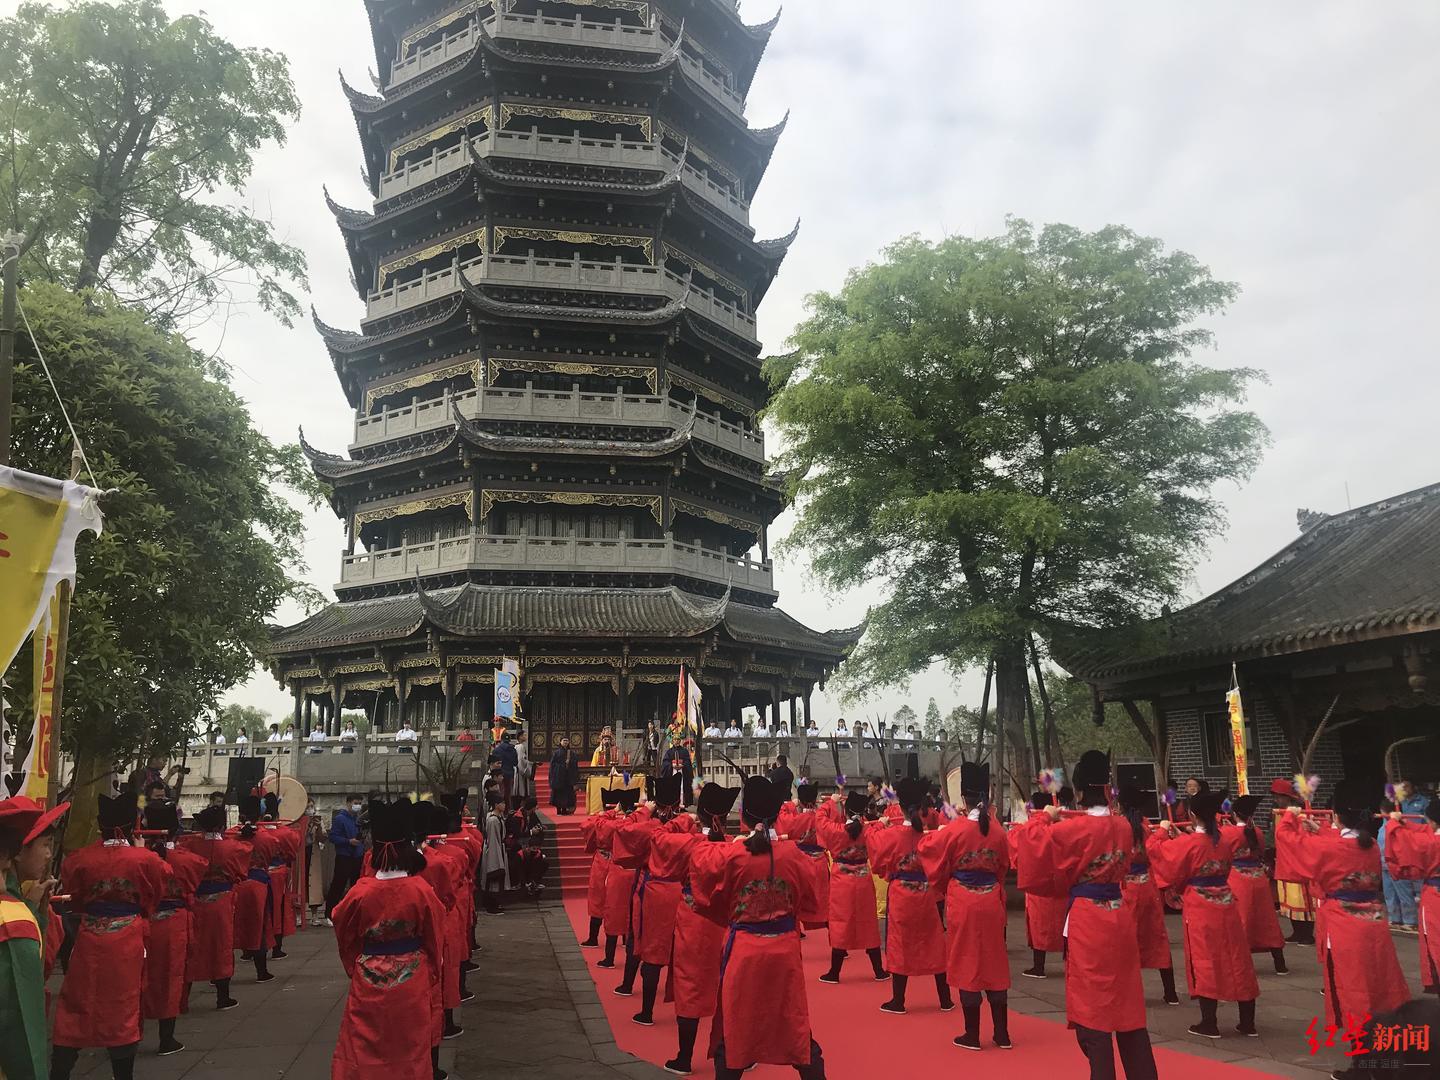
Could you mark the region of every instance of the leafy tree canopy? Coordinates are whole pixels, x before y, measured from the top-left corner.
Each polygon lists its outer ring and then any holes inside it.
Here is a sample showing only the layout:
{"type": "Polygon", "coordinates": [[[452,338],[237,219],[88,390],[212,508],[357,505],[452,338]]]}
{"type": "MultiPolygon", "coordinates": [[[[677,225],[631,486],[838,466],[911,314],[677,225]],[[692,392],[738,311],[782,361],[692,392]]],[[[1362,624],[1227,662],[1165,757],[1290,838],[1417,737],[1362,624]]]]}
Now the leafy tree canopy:
{"type": "MultiPolygon", "coordinates": [[[[282,485],[316,498],[315,482],[296,447],[278,448],[255,430],[244,404],[220,378],[218,368],[179,337],[155,330],[139,312],[114,302],[91,304],[57,286],[37,283],[22,291],[22,301],[37,337],[17,339],[14,464],[48,475],[68,475],[71,441],[49,385],[34,358],[38,342],[65,397],[100,487],[116,489],[103,503],[107,524],[100,538],[84,537],[78,545],[78,585],[71,614],[64,702],[63,748],[101,767],[151,751],[168,753],[188,738],[224,691],[249,675],[266,639],[266,622],[281,601],[294,596],[309,604],[319,599],[300,580],[303,515],[283,494],[282,485]]],[[[28,649],[10,677],[12,703],[28,709],[28,649]]]]}
{"type": "Polygon", "coordinates": [[[903,731],[915,723],[917,718],[916,711],[908,704],[902,704],[895,712],[890,722],[891,725],[897,726],[903,731]]]}
{"type": "Polygon", "coordinates": [[[168,17],[160,0],[123,0],[119,3],[79,2],[60,8],[28,1],[0,23],[0,131],[0,203],[9,228],[26,233],[25,275],[78,289],[99,288],[138,305],[153,316],[177,325],[233,295],[238,284],[287,324],[300,309],[291,288],[304,283],[305,260],[299,249],[277,238],[271,224],[232,199],[251,176],[255,154],[268,142],[281,142],[300,109],[284,56],[265,50],[238,48],[217,35],[203,16],[168,17]]]}
{"type": "Polygon", "coordinates": [[[935,698],[931,697],[928,701],[921,729],[923,736],[932,737],[943,725],[941,712],[935,698]]]}
{"type": "Polygon", "coordinates": [[[267,711],[255,707],[236,704],[229,704],[219,710],[215,719],[215,727],[229,741],[233,741],[242,729],[246,731],[248,738],[254,739],[267,737],[269,725],[275,722],[267,711]]]}
{"type": "Polygon", "coordinates": [[[851,689],[900,681],[938,660],[959,671],[994,659],[997,711],[1011,733],[1023,730],[1027,639],[1067,625],[1120,625],[1177,598],[1204,543],[1223,521],[1213,486],[1249,475],[1267,437],[1260,420],[1238,406],[1257,372],[1201,366],[1189,358],[1213,339],[1199,319],[1221,313],[1238,291],[1189,256],[1119,226],[1091,232],[1012,219],[1001,236],[928,242],[911,236],[887,248],[881,261],[852,272],[839,293],[815,293],[785,355],[768,359],[765,371],[776,392],[768,413],[788,448],[782,458],[799,515],[787,548],[806,552],[821,581],[840,590],[880,578],[887,598],[871,611],[867,634],[841,675],[851,689]]]}

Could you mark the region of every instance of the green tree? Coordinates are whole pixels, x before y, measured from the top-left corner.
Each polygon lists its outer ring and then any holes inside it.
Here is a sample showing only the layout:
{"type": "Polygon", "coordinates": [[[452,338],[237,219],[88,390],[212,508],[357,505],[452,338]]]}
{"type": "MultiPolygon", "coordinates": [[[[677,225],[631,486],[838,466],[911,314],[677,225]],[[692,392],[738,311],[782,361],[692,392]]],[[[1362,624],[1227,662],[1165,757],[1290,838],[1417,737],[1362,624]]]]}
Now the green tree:
{"type": "MultiPolygon", "coordinates": [[[[898,726],[902,732],[906,731],[910,726],[916,723],[917,717],[916,711],[907,703],[900,706],[889,721],[889,725],[898,726]]],[[[881,723],[888,731],[888,726],[881,723]]]]}
{"type": "Polygon", "coordinates": [[[228,742],[233,742],[241,729],[245,730],[252,741],[257,741],[257,732],[262,740],[266,737],[269,725],[273,722],[270,713],[257,707],[234,704],[230,704],[221,708],[216,717],[216,727],[226,738],[228,742]]]}
{"type": "Polygon", "coordinates": [[[250,178],[255,154],[268,142],[281,142],[300,109],[284,56],[264,50],[238,48],[218,36],[201,15],[170,19],[159,0],[124,0],[118,3],[80,2],[61,8],[28,1],[0,25],[0,129],[0,203],[10,228],[26,233],[23,268],[29,278],[49,280],[74,289],[104,289],[175,325],[231,296],[242,281],[263,307],[288,322],[300,309],[291,288],[304,283],[305,260],[299,249],[276,238],[272,225],[232,199],[250,178]]]}
{"type": "MultiPolygon", "coordinates": [[[[90,303],[56,286],[38,283],[22,291],[22,301],[37,338],[17,340],[14,464],[48,475],[68,475],[71,440],[45,375],[34,360],[39,344],[85,444],[99,486],[115,490],[104,499],[105,532],[78,544],[78,585],[71,615],[64,698],[62,747],[77,758],[76,775],[82,787],[117,762],[176,749],[194,732],[199,717],[215,710],[219,695],[249,674],[267,639],[266,621],[283,599],[319,600],[300,580],[303,515],[285,496],[283,486],[317,497],[315,482],[296,446],[278,448],[255,430],[244,404],[220,378],[218,368],[176,335],[159,332],[137,312],[115,302],[90,303]]],[[[10,677],[12,702],[23,712],[28,706],[28,649],[10,677]]]]}
{"type": "MultiPolygon", "coordinates": [[[[852,272],[839,293],[815,293],[786,355],[767,359],[765,372],[776,392],[768,412],[787,448],[781,459],[799,515],[786,547],[807,553],[821,581],[840,590],[882,578],[887,598],[870,612],[866,637],[842,670],[842,684],[854,688],[901,681],[939,660],[955,671],[995,663],[995,708],[1012,746],[1024,744],[1030,642],[1067,625],[1121,625],[1178,597],[1203,543],[1223,521],[1213,486],[1249,475],[1267,435],[1254,414],[1237,408],[1255,371],[1202,367],[1189,357],[1213,338],[1197,320],[1221,313],[1238,291],[1190,257],[1118,226],[1090,232],[1011,219],[1004,234],[991,238],[903,239],[885,250],[883,261],[852,272]]],[[[1013,763],[1018,777],[1039,763],[1039,752],[1013,763]]]]}
{"type": "Polygon", "coordinates": [[[1111,751],[1116,761],[1151,761],[1155,758],[1153,748],[1128,719],[1122,707],[1114,702],[1105,705],[1104,724],[1096,727],[1090,687],[1081,680],[1073,679],[1054,669],[1044,671],[1045,685],[1051,701],[1063,759],[1060,764],[1071,770],[1083,751],[1094,748],[1111,751]]]}
{"type": "Polygon", "coordinates": [[[943,725],[941,712],[935,698],[931,697],[928,701],[921,729],[922,735],[927,738],[933,738],[943,725]]]}
{"type": "Polygon", "coordinates": [[[947,715],[941,727],[946,732],[947,740],[971,747],[979,741],[979,710],[971,706],[956,705],[947,715]]]}

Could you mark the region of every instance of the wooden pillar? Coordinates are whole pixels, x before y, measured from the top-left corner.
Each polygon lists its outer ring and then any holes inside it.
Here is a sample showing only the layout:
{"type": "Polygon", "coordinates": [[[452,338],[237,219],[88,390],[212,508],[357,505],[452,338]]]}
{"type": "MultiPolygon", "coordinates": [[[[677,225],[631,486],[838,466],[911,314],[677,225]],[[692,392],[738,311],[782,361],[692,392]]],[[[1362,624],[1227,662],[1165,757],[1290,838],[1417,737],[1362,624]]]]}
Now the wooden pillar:
{"type": "Polygon", "coordinates": [[[813,724],[812,704],[812,696],[813,688],[807,687],[804,694],[804,717],[807,729],[813,724]]]}
{"type": "Polygon", "coordinates": [[[343,691],[340,681],[337,679],[332,681],[331,698],[330,735],[338,737],[340,726],[340,716],[343,705],[343,691]]]}
{"type": "Polygon", "coordinates": [[[789,725],[792,736],[797,733],[797,698],[793,694],[789,699],[789,725]]]}
{"type": "Polygon", "coordinates": [[[306,737],[310,736],[312,729],[312,715],[313,699],[306,693],[304,697],[303,722],[303,731],[306,737]]]}
{"type": "Polygon", "coordinates": [[[405,725],[407,717],[406,687],[406,680],[403,674],[397,674],[395,681],[395,690],[397,698],[397,708],[396,727],[397,731],[405,725]]]}
{"type": "Polygon", "coordinates": [[[443,695],[443,729],[448,732],[455,731],[455,673],[453,668],[442,668],[441,686],[443,695]]]}
{"type": "Polygon", "coordinates": [[[293,723],[296,730],[300,730],[302,719],[302,705],[303,691],[298,681],[293,687],[294,706],[293,711],[293,723]]]}

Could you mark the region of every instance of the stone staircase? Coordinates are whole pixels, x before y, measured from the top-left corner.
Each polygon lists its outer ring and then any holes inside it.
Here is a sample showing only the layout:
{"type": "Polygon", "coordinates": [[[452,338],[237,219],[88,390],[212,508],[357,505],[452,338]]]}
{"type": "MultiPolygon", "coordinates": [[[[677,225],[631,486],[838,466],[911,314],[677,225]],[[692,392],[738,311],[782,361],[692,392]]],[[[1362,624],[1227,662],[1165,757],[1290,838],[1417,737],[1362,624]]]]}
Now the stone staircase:
{"type": "Polygon", "coordinates": [[[576,815],[566,816],[557,815],[549,805],[550,793],[548,778],[548,767],[537,768],[533,783],[541,813],[551,829],[546,839],[546,854],[550,861],[550,871],[547,882],[549,893],[554,894],[558,888],[560,897],[584,896],[587,890],[591,856],[585,852],[582,827],[586,817],[583,808],[577,808],[576,815]]]}

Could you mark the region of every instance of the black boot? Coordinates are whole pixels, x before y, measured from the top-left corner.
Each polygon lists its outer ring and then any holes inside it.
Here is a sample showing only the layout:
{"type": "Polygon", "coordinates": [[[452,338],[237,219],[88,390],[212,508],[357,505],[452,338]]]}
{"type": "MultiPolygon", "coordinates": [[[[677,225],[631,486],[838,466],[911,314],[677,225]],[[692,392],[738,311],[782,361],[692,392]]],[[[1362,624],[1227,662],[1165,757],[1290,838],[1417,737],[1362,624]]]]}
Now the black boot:
{"type": "Polygon", "coordinates": [[[1170,1006],[1177,1006],[1181,1003],[1177,992],[1174,971],[1173,967],[1160,969],[1159,973],[1161,978],[1163,991],[1163,1001],[1170,1006]]]}
{"type": "Polygon", "coordinates": [[[1273,960],[1275,973],[1278,975],[1286,975],[1290,973],[1286,961],[1283,947],[1270,950],[1273,960]]]}
{"type": "Polygon", "coordinates": [[[613,992],[619,996],[633,996],[634,982],[640,967],[640,959],[638,954],[632,951],[628,951],[623,971],[622,982],[613,992]]]}
{"type": "Polygon", "coordinates": [[[431,1048],[432,1076],[434,1080],[448,1080],[448,1072],[440,1068],[438,1061],[439,1055],[439,1049],[438,1045],[431,1048]]]}
{"type": "Polygon", "coordinates": [[[289,955],[283,951],[283,937],[277,936],[274,946],[270,953],[270,959],[281,959],[285,958],[289,955]]]}
{"type": "Polygon", "coordinates": [[[679,1038],[677,1056],[664,1064],[665,1071],[679,1075],[689,1075],[692,1070],[692,1057],[698,1032],[699,1018],[677,1017],[678,1032],[679,1038]]]}
{"type": "Polygon", "coordinates": [[[441,1036],[442,1040],[447,1040],[455,1038],[462,1034],[464,1029],[456,1024],[454,1018],[453,1009],[445,1009],[443,1014],[444,1022],[441,1036]]]}
{"type": "Polygon", "coordinates": [[[599,933],[603,923],[603,918],[591,917],[589,921],[589,936],[581,943],[580,947],[585,948],[599,948],[599,933]]]}
{"type": "Polygon", "coordinates": [[[889,979],[890,975],[885,969],[883,963],[881,950],[877,947],[872,949],[867,950],[867,955],[871,961],[874,974],[876,981],[884,981],[889,979]]]}
{"type": "Polygon", "coordinates": [[[1239,1016],[1239,1023],[1236,1029],[1240,1034],[1252,1037],[1258,1037],[1258,1031],[1255,1024],[1256,1008],[1256,1000],[1238,1002],[1239,1016]]]}
{"type": "Polygon", "coordinates": [[[125,1047],[112,1048],[109,1053],[113,1080],[134,1080],[134,1068],[138,1044],[132,1044],[125,1047]]]}
{"type": "Polygon", "coordinates": [[[653,1010],[658,988],[661,966],[642,962],[640,969],[642,988],[642,1010],[632,1018],[635,1023],[644,1026],[654,1026],[653,1010]]]}
{"type": "Polygon", "coordinates": [[[50,1070],[51,1080],[70,1080],[71,1073],[79,1055],[79,1049],[57,1045],[53,1047],[50,1070]]]}
{"type": "Polygon", "coordinates": [[[1002,1049],[1012,1049],[1012,1044],[1008,1030],[1008,991],[987,991],[991,1011],[995,1045],[1002,1049]]]}
{"type": "Polygon", "coordinates": [[[905,1000],[908,976],[896,974],[892,976],[892,995],[891,999],[881,1004],[880,1010],[889,1013],[902,1014],[906,1013],[905,1000]]]}
{"type": "Polygon", "coordinates": [[[597,967],[612,969],[615,967],[615,954],[618,943],[618,936],[607,936],[605,942],[605,953],[603,959],[597,963],[597,967]]]}
{"type": "Polygon", "coordinates": [[[1201,1018],[1199,1023],[1192,1025],[1188,1029],[1190,1033],[1198,1036],[1216,1039],[1221,1038],[1217,1021],[1217,1003],[1216,999],[1204,997],[1197,998],[1201,1011],[1201,1018]]]}
{"type": "Polygon", "coordinates": [[[977,992],[961,991],[960,995],[962,1014],[964,1019],[965,1031],[953,1039],[954,1046],[977,1051],[981,1049],[979,1033],[981,993],[977,992]]]}
{"type": "Polygon", "coordinates": [[[227,1010],[238,1006],[238,1001],[229,995],[231,979],[227,978],[213,982],[217,996],[217,1010],[227,1010]]]}
{"type": "Polygon", "coordinates": [[[167,1056],[178,1052],[184,1049],[184,1045],[175,1039],[176,1018],[159,1019],[159,1039],[158,1056],[167,1056]]]}
{"type": "Polygon", "coordinates": [[[1294,935],[1291,943],[1301,946],[1314,946],[1314,923],[1309,921],[1300,920],[1294,922],[1294,935]]]}
{"type": "Polygon", "coordinates": [[[1023,976],[1041,979],[1047,978],[1045,967],[1046,963],[1046,953],[1041,950],[1032,950],[1032,967],[1021,972],[1023,976]]]}
{"type": "Polygon", "coordinates": [[[272,980],[276,977],[268,971],[267,949],[256,950],[252,957],[256,973],[256,983],[264,983],[272,980]]]}
{"type": "Polygon", "coordinates": [[[819,981],[824,983],[839,984],[841,971],[847,955],[846,950],[831,949],[831,964],[830,969],[819,977],[819,981]]]}
{"type": "Polygon", "coordinates": [[[934,976],[939,1001],[940,1011],[945,1012],[953,1011],[955,1006],[945,973],[941,973],[934,976]]]}

